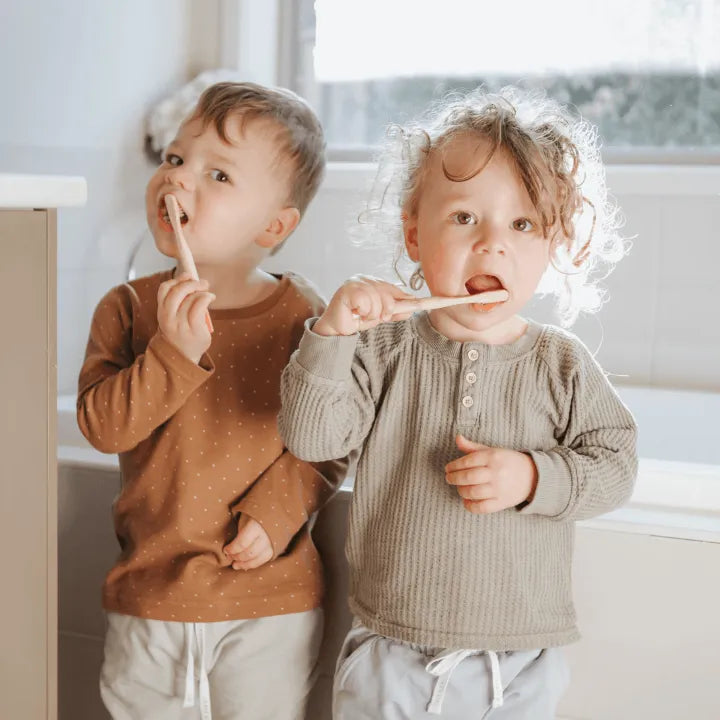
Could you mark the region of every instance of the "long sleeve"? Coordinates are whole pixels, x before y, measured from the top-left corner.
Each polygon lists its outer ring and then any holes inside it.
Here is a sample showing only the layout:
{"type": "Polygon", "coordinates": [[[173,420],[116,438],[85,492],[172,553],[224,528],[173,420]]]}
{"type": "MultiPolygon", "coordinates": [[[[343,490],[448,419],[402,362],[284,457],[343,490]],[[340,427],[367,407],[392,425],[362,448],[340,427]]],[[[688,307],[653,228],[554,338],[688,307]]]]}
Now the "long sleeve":
{"type": "Polygon", "coordinates": [[[611,510],[629,497],[636,472],[635,424],[581,340],[561,329],[529,322],[525,332],[510,344],[453,341],[435,330],[427,313],[418,313],[406,321],[378,326],[353,338],[316,339],[306,330],[300,348],[285,371],[281,428],[290,451],[303,458],[322,459],[358,446],[363,449],[355,475],[346,548],[349,571],[349,608],[372,631],[413,643],[437,647],[472,647],[513,650],[564,645],[578,638],[571,579],[574,520],[611,510]],[[539,482],[531,501],[521,510],[509,509],[485,515],[470,514],[443,475],[447,463],[458,455],[455,439],[458,432],[483,445],[530,452],[539,470],[539,482]]]}
{"type": "Polygon", "coordinates": [[[558,520],[579,520],[599,515],[618,507],[628,500],[632,492],[637,472],[637,430],[633,417],[620,400],[594,359],[583,351],[568,386],[569,395],[566,428],[559,438],[558,446],[546,452],[530,451],[538,471],[538,484],[532,500],[520,512],[550,516],[558,520]]]}
{"type": "Polygon", "coordinates": [[[78,425],[89,442],[101,452],[118,453],[132,449],[177,412],[187,399],[213,372],[212,362],[206,354],[198,366],[184,356],[158,331],[152,336],[143,352],[135,356],[133,341],[134,306],[138,301],[132,287],[125,285],[111,290],[100,302],[93,316],[84,362],[80,373],[77,406],[78,425]]]}
{"type": "Polygon", "coordinates": [[[374,353],[366,350],[366,335],[324,337],[313,333],[309,322],[302,337],[298,351],[294,353],[283,374],[281,386],[282,408],[279,418],[281,434],[289,450],[298,457],[310,461],[326,461],[346,456],[360,447],[371,429],[382,384],[382,369],[373,359],[374,353]]]}
{"type": "Polygon", "coordinates": [[[232,511],[246,514],[259,522],[270,538],[273,548],[273,558],[283,553],[292,539],[311,517],[334,493],[342,483],[347,473],[348,459],[313,464],[299,460],[286,450],[255,482],[245,495],[231,507],[232,511]]]}
{"type": "Polygon", "coordinates": [[[341,470],[322,466],[315,468],[290,456],[277,430],[281,373],[302,336],[304,321],[322,307],[322,301],[300,277],[281,275],[271,294],[250,306],[211,309],[214,330],[210,347],[199,366],[184,358],[158,330],[157,297],[159,286],[173,276],[168,270],[115,287],[98,307],[93,320],[85,363],[81,374],[78,419],[86,435],[100,448],[119,452],[122,485],[113,506],[114,528],[122,551],[108,574],[102,591],[105,610],[165,621],[210,622],[303,612],[321,605],[324,585],[323,568],[313,543],[307,519],[341,479],[341,470]],[[237,533],[237,512],[246,512],[268,529],[275,551],[273,559],[259,568],[240,573],[232,569],[223,548],[237,533]]]}

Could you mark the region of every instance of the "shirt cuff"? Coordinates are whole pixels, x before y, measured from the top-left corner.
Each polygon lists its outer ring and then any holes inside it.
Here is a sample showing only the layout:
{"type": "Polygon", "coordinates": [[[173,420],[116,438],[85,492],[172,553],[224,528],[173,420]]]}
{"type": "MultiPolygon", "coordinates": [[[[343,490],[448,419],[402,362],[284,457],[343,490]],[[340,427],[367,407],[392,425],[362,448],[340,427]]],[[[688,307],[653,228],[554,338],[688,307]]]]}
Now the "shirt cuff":
{"type": "Polygon", "coordinates": [[[353,359],[359,336],[358,334],[347,336],[340,335],[334,336],[323,336],[313,332],[312,327],[318,318],[311,318],[305,322],[305,331],[301,339],[296,360],[301,367],[314,375],[331,380],[345,380],[349,377],[353,359]]]}
{"type": "Polygon", "coordinates": [[[215,367],[213,362],[208,353],[204,353],[198,365],[188,358],[159,331],[149,340],[146,352],[150,351],[156,355],[165,367],[167,371],[172,372],[194,384],[202,383],[208,376],[214,373],[215,367]]]}
{"type": "Polygon", "coordinates": [[[537,482],[533,498],[518,511],[525,514],[537,514],[552,517],[560,516],[566,509],[570,501],[572,479],[570,469],[566,460],[559,452],[546,452],[530,451],[529,453],[535,463],[538,474],[537,482]]]}

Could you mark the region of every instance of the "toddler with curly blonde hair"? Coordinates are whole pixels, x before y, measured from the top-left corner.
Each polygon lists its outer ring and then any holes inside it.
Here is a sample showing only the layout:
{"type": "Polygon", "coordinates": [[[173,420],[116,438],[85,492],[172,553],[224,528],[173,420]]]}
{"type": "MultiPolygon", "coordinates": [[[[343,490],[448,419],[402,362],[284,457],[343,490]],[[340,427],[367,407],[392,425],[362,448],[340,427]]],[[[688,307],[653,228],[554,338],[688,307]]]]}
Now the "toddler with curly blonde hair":
{"type": "Polygon", "coordinates": [[[385,243],[395,235],[415,268],[409,284],[415,290],[424,282],[434,297],[477,297],[477,301],[410,314],[402,304],[410,296],[397,286],[373,278],[354,277],[340,287],[319,319],[307,321],[304,335],[283,376],[280,427],[289,450],[307,461],[329,460],[360,450],[346,545],[350,574],[350,608],[356,618],[339,657],[334,687],[335,718],[470,718],[551,720],[568,680],[561,647],[579,638],[572,598],[571,565],[575,521],[610,511],[629,498],[637,470],[636,424],[586,347],[571,332],[523,317],[520,313],[539,288],[557,294],[562,322],[568,326],[581,310],[597,310],[602,296],[593,279],[624,255],[615,208],[608,201],[595,130],[547,98],[509,88],[494,96],[480,90],[446,99],[422,122],[391,132],[378,174],[381,202],[371,203],[364,219],[372,237],[385,243]],[[482,302],[487,291],[502,291],[501,300],[482,302]]]}

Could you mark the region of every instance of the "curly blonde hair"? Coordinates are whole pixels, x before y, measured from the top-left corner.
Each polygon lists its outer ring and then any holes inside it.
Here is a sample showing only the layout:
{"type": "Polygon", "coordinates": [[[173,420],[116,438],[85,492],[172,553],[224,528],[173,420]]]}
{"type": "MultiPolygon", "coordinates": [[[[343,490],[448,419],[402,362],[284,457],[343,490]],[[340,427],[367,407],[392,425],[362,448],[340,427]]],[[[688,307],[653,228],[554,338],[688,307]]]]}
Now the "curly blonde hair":
{"type": "Polygon", "coordinates": [[[542,293],[555,293],[560,321],[565,326],[572,325],[580,312],[594,312],[602,305],[604,293],[597,285],[628,250],[618,231],[622,223],[617,208],[608,196],[596,128],[540,92],[508,87],[492,94],[481,87],[466,94],[452,94],[434,105],[422,119],[404,126],[394,125],[388,129],[385,145],[380,155],[377,175],[365,209],[359,217],[363,239],[386,247],[388,236],[396,240],[393,266],[405,283],[401,265],[408,263],[403,238],[403,217],[416,215],[431,152],[442,152],[457,136],[477,135],[490,141],[491,151],[480,166],[461,176],[451,175],[443,163],[447,179],[459,182],[469,180],[483,170],[499,147],[510,156],[538,214],[543,234],[551,240],[551,263],[538,289],[542,293]]]}

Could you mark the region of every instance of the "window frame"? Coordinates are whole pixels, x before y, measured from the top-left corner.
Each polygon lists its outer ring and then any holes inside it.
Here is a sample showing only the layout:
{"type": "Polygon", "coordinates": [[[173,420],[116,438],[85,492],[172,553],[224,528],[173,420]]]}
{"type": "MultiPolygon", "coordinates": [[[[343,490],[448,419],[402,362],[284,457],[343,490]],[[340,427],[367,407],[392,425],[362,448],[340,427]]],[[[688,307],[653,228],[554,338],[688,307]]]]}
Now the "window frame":
{"type": "MultiPolygon", "coordinates": [[[[316,91],[308,80],[298,75],[300,47],[296,33],[299,9],[297,0],[263,0],[268,6],[263,14],[255,11],[256,0],[220,0],[221,40],[222,60],[225,67],[235,68],[249,80],[292,88],[312,103],[316,91]],[[244,39],[263,37],[262,72],[258,70],[258,59],[246,48],[241,48],[244,39]],[[267,16],[276,17],[275,32],[268,34],[267,16]]],[[[613,194],[644,197],[680,196],[714,198],[720,198],[720,153],[635,149],[623,150],[608,148],[604,153],[608,182],[613,194]]],[[[324,190],[357,192],[374,177],[373,149],[341,148],[333,147],[328,152],[328,170],[323,185],[324,190]]],[[[667,510],[675,516],[696,516],[696,508],[677,507],[650,482],[646,482],[630,501],[624,515],[583,522],[589,527],[611,527],[624,531],[649,532],[642,517],[632,515],[639,509],[649,506],[667,510]]],[[[651,528],[653,534],[720,542],[720,534],[673,527],[651,528]]],[[[674,488],[681,482],[684,476],[675,466],[668,466],[663,479],[674,488]]],[[[714,510],[707,515],[715,519],[718,513],[714,510]]]]}
{"type": "MultiPolygon", "coordinates": [[[[302,51],[302,43],[298,35],[299,5],[301,0],[267,0],[277,7],[278,12],[277,47],[276,46],[278,72],[274,82],[297,92],[315,106],[319,93],[317,83],[300,72],[301,65],[299,61],[302,51]]],[[[610,165],[720,166],[720,149],[706,149],[635,147],[626,148],[615,146],[607,146],[602,149],[603,161],[610,165]]],[[[342,163],[364,163],[371,162],[376,151],[372,146],[360,148],[333,145],[328,147],[328,159],[333,162],[342,163]]],[[[242,4],[246,4],[252,0],[229,0],[242,4]]],[[[261,32],[259,27],[256,32],[261,32]]]]}

